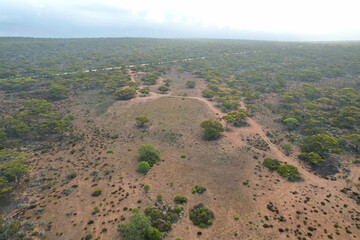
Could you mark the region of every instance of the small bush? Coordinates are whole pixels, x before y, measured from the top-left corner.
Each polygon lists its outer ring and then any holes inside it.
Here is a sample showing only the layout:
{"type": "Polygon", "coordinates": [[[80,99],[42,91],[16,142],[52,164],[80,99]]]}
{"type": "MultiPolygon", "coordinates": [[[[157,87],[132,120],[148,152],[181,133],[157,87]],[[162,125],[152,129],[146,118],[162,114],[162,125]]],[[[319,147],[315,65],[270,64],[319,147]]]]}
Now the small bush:
{"type": "Polygon", "coordinates": [[[117,99],[122,100],[128,100],[135,97],[136,95],[136,90],[134,88],[128,87],[126,88],[117,90],[114,94],[117,98],[117,99]]]}
{"type": "Polygon", "coordinates": [[[174,198],[174,202],[178,204],[182,204],[187,203],[187,200],[189,200],[185,197],[180,195],[181,194],[176,194],[174,198]]]}
{"type": "Polygon", "coordinates": [[[277,170],[280,165],[281,165],[280,161],[276,159],[266,158],[265,157],[263,164],[263,165],[271,170],[277,170]]]}
{"type": "Polygon", "coordinates": [[[196,185],[195,186],[192,190],[192,194],[196,194],[195,193],[201,194],[205,192],[206,190],[206,188],[202,186],[196,185]]]}
{"type": "Polygon", "coordinates": [[[221,132],[225,131],[221,123],[221,122],[215,119],[209,119],[204,121],[203,121],[200,126],[203,128],[203,135],[204,139],[209,140],[214,140],[218,139],[221,135],[221,132]]]}
{"type": "Polygon", "coordinates": [[[94,213],[99,213],[100,211],[100,210],[99,206],[95,206],[93,210],[94,213]]]}
{"type": "Polygon", "coordinates": [[[283,148],[285,152],[285,155],[288,156],[292,153],[292,145],[290,144],[285,144],[284,143],[283,148]]]}
{"type": "Polygon", "coordinates": [[[288,164],[283,164],[278,167],[277,170],[280,175],[280,176],[285,177],[290,181],[298,181],[302,178],[300,178],[300,174],[298,170],[295,166],[288,164]]]}
{"type": "Polygon", "coordinates": [[[151,144],[144,144],[140,146],[138,150],[140,156],[139,159],[140,161],[144,161],[148,163],[150,166],[151,167],[160,161],[160,155],[158,150],[151,144]]]}
{"type": "Polygon", "coordinates": [[[163,195],[162,194],[158,194],[157,196],[157,200],[158,202],[162,202],[163,198],[163,195]]]}
{"type": "Polygon", "coordinates": [[[203,204],[197,204],[190,212],[190,219],[193,223],[194,225],[199,227],[202,228],[206,228],[212,225],[213,221],[213,220],[215,217],[213,212],[207,208],[204,207],[203,204]]]}
{"type": "Polygon", "coordinates": [[[96,189],[91,195],[94,197],[100,196],[102,192],[102,190],[100,189],[96,189]]]}
{"type": "Polygon", "coordinates": [[[150,226],[150,219],[143,214],[139,213],[137,209],[131,217],[130,215],[129,222],[127,223],[123,223],[119,226],[122,234],[123,239],[128,240],[159,240],[163,238],[163,234],[157,229],[153,227],[150,226]]]}
{"type": "Polygon", "coordinates": [[[317,164],[323,161],[325,161],[325,159],[324,159],[319,155],[318,154],[313,152],[308,152],[310,153],[302,153],[298,156],[300,160],[308,162],[313,164],[317,164]]]}
{"type": "Polygon", "coordinates": [[[150,190],[150,186],[146,184],[145,186],[144,184],[144,188],[145,192],[148,192],[150,190]]]}
{"type": "Polygon", "coordinates": [[[137,169],[138,172],[143,174],[147,174],[149,171],[151,167],[150,166],[148,162],[142,161],[141,161],[138,166],[137,169]]]}
{"type": "Polygon", "coordinates": [[[187,81],[186,83],[186,87],[189,88],[195,88],[196,84],[195,81],[187,81]]]}

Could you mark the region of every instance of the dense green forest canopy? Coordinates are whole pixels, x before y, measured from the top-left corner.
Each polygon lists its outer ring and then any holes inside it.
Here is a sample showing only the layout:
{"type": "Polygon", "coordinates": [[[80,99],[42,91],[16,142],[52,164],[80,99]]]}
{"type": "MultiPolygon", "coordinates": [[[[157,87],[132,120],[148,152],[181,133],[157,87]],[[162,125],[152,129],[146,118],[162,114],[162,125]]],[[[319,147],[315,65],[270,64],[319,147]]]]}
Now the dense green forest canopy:
{"type": "MultiPolygon", "coordinates": [[[[348,73],[360,73],[360,44],[356,42],[313,43],[293,42],[275,42],[235,40],[189,39],[157,39],[135,38],[109,38],[87,39],[49,39],[27,38],[0,38],[0,79],[19,75],[26,76],[72,72],[92,68],[103,68],[134,64],[152,63],[156,64],[160,62],[206,57],[195,64],[199,66],[213,65],[219,67],[224,67],[229,71],[251,68],[261,69],[266,73],[261,77],[266,77],[268,72],[276,70],[282,77],[301,78],[307,78],[311,80],[317,80],[323,72],[329,75],[342,75],[348,73]],[[286,71],[286,69],[293,69],[297,75],[292,76],[293,72],[286,71]]],[[[184,67],[191,63],[186,61],[184,67]]]]}

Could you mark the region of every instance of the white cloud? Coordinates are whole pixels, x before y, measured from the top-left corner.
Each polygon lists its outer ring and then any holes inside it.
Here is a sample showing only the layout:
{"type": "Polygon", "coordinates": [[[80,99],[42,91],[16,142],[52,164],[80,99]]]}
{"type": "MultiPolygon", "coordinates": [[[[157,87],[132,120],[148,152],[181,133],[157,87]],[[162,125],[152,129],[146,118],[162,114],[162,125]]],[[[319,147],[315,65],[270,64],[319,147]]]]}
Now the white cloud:
{"type": "Polygon", "coordinates": [[[150,1],[146,0],[103,0],[100,2],[116,7],[130,10],[133,14],[137,14],[141,12],[146,12],[145,19],[158,23],[166,22],[164,20],[182,19],[186,22],[194,22],[221,27],[242,30],[297,33],[302,34],[322,34],[337,33],[353,31],[360,31],[359,23],[360,19],[358,12],[360,5],[359,0],[224,0],[220,1],[198,0],[167,1],[163,0],[154,0],[150,1]],[[170,11],[174,15],[169,19],[164,19],[170,11]]]}
{"type": "Polygon", "coordinates": [[[35,12],[39,16],[46,15],[62,16],[67,19],[73,19],[79,22],[105,24],[120,22],[125,20],[131,23],[137,22],[137,26],[154,24],[155,26],[160,25],[165,27],[173,24],[187,28],[198,28],[202,27],[235,31],[245,31],[275,33],[283,33],[296,35],[333,36],[339,37],[344,36],[354,36],[360,40],[360,15],[358,11],[360,4],[360,0],[223,0],[219,1],[207,0],[101,0],[0,0],[0,6],[9,5],[23,10],[35,12]]]}

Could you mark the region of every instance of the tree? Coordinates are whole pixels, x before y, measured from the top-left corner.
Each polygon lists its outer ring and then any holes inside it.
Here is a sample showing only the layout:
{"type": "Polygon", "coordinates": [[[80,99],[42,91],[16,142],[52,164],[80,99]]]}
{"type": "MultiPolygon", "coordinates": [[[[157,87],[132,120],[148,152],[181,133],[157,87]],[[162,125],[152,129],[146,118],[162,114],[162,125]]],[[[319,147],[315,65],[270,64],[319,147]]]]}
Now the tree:
{"type": "Polygon", "coordinates": [[[216,94],[216,92],[212,90],[208,89],[207,89],[203,91],[202,92],[202,96],[206,98],[213,98],[216,94]]]}
{"type": "Polygon", "coordinates": [[[2,149],[0,152],[0,196],[3,197],[7,192],[11,191],[13,187],[9,184],[14,181],[18,185],[21,177],[23,174],[29,171],[31,167],[28,165],[24,164],[25,160],[25,153],[16,151],[12,149],[2,149]]]}
{"type": "Polygon", "coordinates": [[[138,88],[140,85],[140,83],[138,82],[130,81],[129,83],[128,81],[128,86],[133,88],[138,89],[138,88]]]}
{"type": "Polygon", "coordinates": [[[278,167],[277,170],[280,176],[285,177],[290,181],[297,181],[301,179],[300,176],[300,174],[298,170],[295,166],[288,164],[283,164],[278,167]]]}
{"type": "Polygon", "coordinates": [[[204,121],[203,121],[200,126],[203,128],[204,136],[205,139],[208,140],[214,140],[220,137],[222,131],[223,133],[224,129],[220,121],[213,119],[209,119],[204,121]]]}
{"type": "Polygon", "coordinates": [[[136,90],[134,88],[128,87],[126,88],[120,89],[115,92],[115,97],[116,95],[117,99],[122,100],[128,100],[135,97],[136,95],[136,90]]]}
{"type": "Polygon", "coordinates": [[[143,88],[138,91],[144,95],[142,96],[145,96],[150,93],[150,92],[149,88],[143,88]]]}
{"type": "Polygon", "coordinates": [[[306,161],[311,163],[313,164],[317,164],[326,160],[324,159],[319,155],[318,154],[313,152],[308,152],[310,153],[302,153],[298,156],[300,160],[306,161]]]}
{"type": "Polygon", "coordinates": [[[122,223],[120,226],[120,230],[124,239],[125,240],[159,240],[163,238],[163,235],[158,229],[151,227],[150,219],[144,215],[145,214],[140,213],[138,209],[134,209],[133,211],[133,215],[129,217],[129,222],[127,223],[122,223]]]}
{"type": "Polygon", "coordinates": [[[159,161],[160,161],[160,156],[159,152],[153,145],[148,143],[149,144],[144,144],[139,147],[138,151],[140,156],[139,155],[139,160],[147,162],[150,166],[151,167],[159,161]]]}
{"type": "Polygon", "coordinates": [[[289,129],[287,130],[292,130],[296,129],[299,125],[299,121],[297,119],[293,118],[287,118],[283,120],[283,121],[287,127],[289,129]]]}
{"type": "Polygon", "coordinates": [[[266,158],[265,158],[263,162],[263,165],[271,170],[277,170],[280,165],[281,165],[280,161],[276,159],[266,158]]]}
{"type": "Polygon", "coordinates": [[[225,121],[225,128],[228,129],[228,125],[233,123],[235,120],[233,116],[229,115],[226,115],[221,118],[221,119],[225,121]]]}
{"type": "Polygon", "coordinates": [[[229,116],[232,118],[228,118],[232,121],[230,122],[236,126],[241,126],[245,124],[248,116],[248,114],[247,110],[243,109],[240,110],[227,112],[227,116],[229,116]]]}
{"type": "Polygon", "coordinates": [[[170,79],[166,79],[162,81],[164,82],[166,87],[169,87],[171,82],[173,81],[170,79]]]}
{"type": "Polygon", "coordinates": [[[49,88],[47,92],[48,94],[48,98],[52,100],[59,100],[68,97],[68,96],[70,93],[70,89],[58,84],[54,84],[49,88]]]}
{"type": "Polygon", "coordinates": [[[360,134],[350,134],[352,135],[344,136],[342,137],[350,142],[349,143],[349,144],[351,148],[353,148],[357,153],[360,149],[360,134]]]}
{"type": "Polygon", "coordinates": [[[196,84],[195,81],[187,81],[186,83],[186,87],[189,88],[195,88],[196,84]]]}
{"type": "Polygon", "coordinates": [[[143,127],[144,125],[150,121],[151,120],[147,117],[143,115],[139,115],[135,117],[135,121],[136,120],[139,127],[143,127]]]}
{"type": "Polygon", "coordinates": [[[335,139],[326,134],[317,134],[310,137],[306,140],[306,144],[304,144],[301,148],[302,152],[313,152],[318,154],[322,157],[325,157],[326,154],[331,151],[334,147],[338,145],[338,141],[335,139]]]}
{"type": "Polygon", "coordinates": [[[223,112],[228,112],[226,111],[238,109],[239,105],[240,105],[237,101],[225,100],[223,102],[222,100],[221,108],[223,112]]]}
{"type": "Polygon", "coordinates": [[[168,91],[171,90],[167,87],[165,86],[161,86],[157,89],[163,94],[164,94],[168,91]]]}

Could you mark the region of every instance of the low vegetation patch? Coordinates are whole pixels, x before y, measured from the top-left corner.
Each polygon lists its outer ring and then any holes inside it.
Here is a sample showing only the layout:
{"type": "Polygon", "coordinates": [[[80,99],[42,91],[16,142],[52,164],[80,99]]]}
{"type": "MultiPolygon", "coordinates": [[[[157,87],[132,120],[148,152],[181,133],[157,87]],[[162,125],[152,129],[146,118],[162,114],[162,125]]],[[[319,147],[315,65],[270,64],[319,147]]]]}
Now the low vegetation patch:
{"type": "Polygon", "coordinates": [[[184,212],[184,209],[181,207],[172,207],[168,205],[166,206],[147,207],[144,211],[145,215],[147,216],[150,221],[151,226],[155,228],[161,232],[169,232],[172,228],[172,224],[177,222],[180,219],[184,212]]]}
{"type": "Polygon", "coordinates": [[[280,175],[280,176],[285,177],[290,181],[297,181],[301,180],[299,171],[298,170],[295,166],[288,164],[283,164],[278,167],[277,170],[280,175]]]}
{"type": "Polygon", "coordinates": [[[195,185],[193,189],[192,187],[192,194],[196,194],[195,193],[201,194],[205,192],[206,190],[206,188],[202,186],[198,185],[195,185]]]}
{"type": "Polygon", "coordinates": [[[139,160],[142,161],[147,162],[150,166],[151,167],[160,161],[160,154],[159,152],[153,145],[148,143],[149,144],[144,144],[139,147],[138,151],[140,156],[139,155],[139,160]]]}
{"type": "Polygon", "coordinates": [[[277,170],[280,165],[281,165],[280,161],[276,159],[266,158],[265,157],[263,164],[263,165],[271,170],[277,170]]]}
{"type": "Polygon", "coordinates": [[[126,88],[120,89],[115,92],[114,94],[118,100],[128,100],[134,98],[136,95],[136,90],[134,88],[128,87],[126,88]]]}
{"type": "Polygon", "coordinates": [[[190,212],[190,219],[193,223],[194,225],[199,227],[202,228],[207,228],[212,225],[213,221],[213,220],[215,217],[214,213],[209,209],[205,207],[204,206],[203,204],[199,204],[195,206],[194,207],[190,212]]]}
{"type": "Polygon", "coordinates": [[[139,212],[138,208],[133,210],[133,215],[129,217],[129,222],[120,224],[119,229],[121,233],[124,240],[159,240],[163,238],[163,234],[157,229],[153,227],[151,227],[151,223],[149,218],[143,214],[139,212]]]}
{"type": "Polygon", "coordinates": [[[147,174],[149,171],[151,167],[150,166],[148,162],[142,161],[141,161],[138,166],[137,169],[138,172],[143,174],[147,174]]]}
{"type": "Polygon", "coordinates": [[[102,190],[100,189],[96,189],[91,195],[94,197],[100,196],[102,192],[102,190]]]}
{"type": "Polygon", "coordinates": [[[187,200],[189,200],[185,197],[179,194],[176,194],[174,198],[174,202],[178,204],[183,204],[187,203],[187,200]]]}
{"type": "Polygon", "coordinates": [[[277,159],[265,158],[263,162],[263,165],[273,171],[276,170],[279,174],[281,176],[287,178],[287,180],[292,181],[300,181],[301,179],[300,174],[298,170],[295,166],[288,164],[280,164],[282,163],[278,160],[277,159]]]}
{"type": "Polygon", "coordinates": [[[205,140],[214,140],[218,139],[221,135],[221,132],[225,131],[220,121],[213,119],[209,119],[204,121],[203,121],[200,126],[203,128],[203,136],[205,140]]]}

